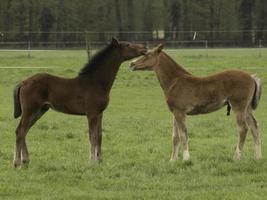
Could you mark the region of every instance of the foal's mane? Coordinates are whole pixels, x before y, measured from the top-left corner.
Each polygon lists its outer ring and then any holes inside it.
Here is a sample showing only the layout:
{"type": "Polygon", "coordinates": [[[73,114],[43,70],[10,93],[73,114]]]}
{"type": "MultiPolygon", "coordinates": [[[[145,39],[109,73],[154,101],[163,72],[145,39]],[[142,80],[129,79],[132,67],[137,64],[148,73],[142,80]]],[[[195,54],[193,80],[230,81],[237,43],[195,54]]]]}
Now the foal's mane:
{"type": "Polygon", "coordinates": [[[184,73],[188,75],[193,75],[185,69],[180,65],[173,60],[169,55],[162,51],[167,58],[177,66],[177,70],[184,73]]]}
{"type": "Polygon", "coordinates": [[[80,70],[79,75],[79,76],[89,74],[93,72],[97,67],[103,65],[106,61],[107,56],[110,54],[113,49],[113,44],[111,43],[105,47],[95,54],[85,66],[80,70]]]}

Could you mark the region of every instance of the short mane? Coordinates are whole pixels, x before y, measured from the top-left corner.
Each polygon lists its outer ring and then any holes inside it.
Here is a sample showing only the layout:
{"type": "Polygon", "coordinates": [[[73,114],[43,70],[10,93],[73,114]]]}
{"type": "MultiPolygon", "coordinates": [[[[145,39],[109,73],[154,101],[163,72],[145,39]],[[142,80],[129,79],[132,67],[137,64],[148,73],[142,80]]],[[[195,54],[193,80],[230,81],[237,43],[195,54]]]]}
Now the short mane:
{"type": "Polygon", "coordinates": [[[173,60],[169,55],[164,52],[164,55],[170,59],[177,67],[177,71],[178,70],[188,75],[193,75],[185,69],[180,65],[173,60]]]}
{"type": "Polygon", "coordinates": [[[111,50],[112,52],[113,46],[111,42],[109,45],[108,45],[104,48],[95,54],[85,66],[80,70],[79,75],[85,75],[90,73],[94,71],[97,67],[101,65],[106,61],[105,57],[110,54],[111,50]]]}

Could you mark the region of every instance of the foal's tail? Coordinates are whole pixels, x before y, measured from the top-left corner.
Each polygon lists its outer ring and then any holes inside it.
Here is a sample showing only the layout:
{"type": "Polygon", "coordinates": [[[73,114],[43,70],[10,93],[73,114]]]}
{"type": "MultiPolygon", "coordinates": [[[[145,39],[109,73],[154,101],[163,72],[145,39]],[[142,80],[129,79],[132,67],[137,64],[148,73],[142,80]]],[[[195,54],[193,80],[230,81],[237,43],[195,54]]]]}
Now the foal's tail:
{"type": "Polygon", "coordinates": [[[13,92],[14,104],[14,118],[17,118],[21,116],[21,111],[20,96],[20,92],[21,84],[19,84],[14,88],[13,92]]]}
{"type": "Polygon", "coordinates": [[[254,111],[257,107],[259,103],[261,95],[262,90],[261,81],[259,77],[258,77],[254,74],[250,76],[254,79],[255,83],[255,88],[254,93],[251,104],[253,110],[254,108],[254,111]]]}

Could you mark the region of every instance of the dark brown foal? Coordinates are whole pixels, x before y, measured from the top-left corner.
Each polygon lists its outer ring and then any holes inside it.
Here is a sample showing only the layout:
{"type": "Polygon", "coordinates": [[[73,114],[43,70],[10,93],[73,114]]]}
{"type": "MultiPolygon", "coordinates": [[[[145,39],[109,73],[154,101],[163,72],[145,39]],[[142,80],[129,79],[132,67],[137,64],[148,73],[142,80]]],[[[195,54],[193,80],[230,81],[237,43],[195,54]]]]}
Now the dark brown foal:
{"type": "Polygon", "coordinates": [[[34,124],[50,108],[54,110],[68,114],[79,115],[86,115],[88,120],[89,130],[89,138],[91,145],[91,159],[97,161],[101,159],[102,121],[103,112],[106,108],[109,102],[109,94],[119,68],[122,62],[145,54],[146,48],[140,44],[133,44],[126,42],[119,42],[113,38],[111,43],[95,55],[87,65],[82,69],[77,77],[69,79],[55,76],[44,73],[35,75],[23,81],[16,86],[14,90],[14,118],[22,116],[16,131],[16,143],[13,163],[15,167],[29,162],[29,157],[25,139],[28,131],[34,124]]]}

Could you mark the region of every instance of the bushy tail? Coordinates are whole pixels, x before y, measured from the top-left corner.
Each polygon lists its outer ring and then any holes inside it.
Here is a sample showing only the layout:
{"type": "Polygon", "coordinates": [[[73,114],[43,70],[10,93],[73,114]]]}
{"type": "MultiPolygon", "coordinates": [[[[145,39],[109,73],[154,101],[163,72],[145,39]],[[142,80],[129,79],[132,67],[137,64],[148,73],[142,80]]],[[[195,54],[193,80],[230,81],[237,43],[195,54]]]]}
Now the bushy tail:
{"type": "Polygon", "coordinates": [[[20,84],[16,86],[13,91],[14,105],[14,118],[17,118],[21,116],[21,108],[20,99],[20,95],[19,97],[21,85],[20,84]]]}
{"type": "Polygon", "coordinates": [[[255,82],[255,89],[253,97],[251,104],[253,110],[254,108],[254,111],[257,107],[259,103],[261,95],[262,89],[261,82],[260,78],[259,78],[254,74],[252,75],[251,75],[255,82]]]}

